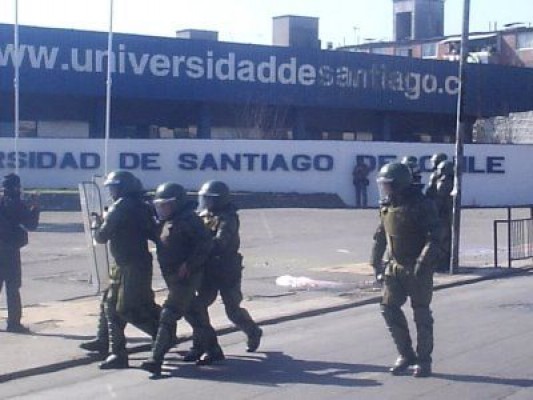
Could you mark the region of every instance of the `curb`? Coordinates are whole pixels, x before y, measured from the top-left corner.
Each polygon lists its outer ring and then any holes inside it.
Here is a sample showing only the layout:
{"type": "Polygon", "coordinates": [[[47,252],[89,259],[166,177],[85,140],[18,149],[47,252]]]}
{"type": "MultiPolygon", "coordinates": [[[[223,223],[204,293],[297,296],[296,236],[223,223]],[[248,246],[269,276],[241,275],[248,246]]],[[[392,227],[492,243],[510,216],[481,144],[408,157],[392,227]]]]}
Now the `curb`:
{"type": "MultiPolygon", "coordinates": [[[[263,326],[267,326],[299,319],[314,317],[323,314],[342,311],[367,305],[379,303],[381,295],[377,294],[364,299],[360,299],[344,304],[303,311],[277,317],[261,319],[257,321],[258,325],[263,326]]],[[[97,357],[88,355],[79,356],[81,357],[73,359],[38,367],[31,368],[1,375],[0,376],[0,384],[12,380],[50,373],[57,372],[66,369],[90,364],[101,360],[97,357]]],[[[533,270],[533,266],[503,269],[496,272],[470,279],[458,280],[453,282],[438,284],[434,285],[434,291],[438,291],[455,287],[473,284],[484,281],[521,275],[525,275],[533,270]]],[[[236,326],[229,325],[216,329],[217,335],[224,335],[240,331],[236,326]]],[[[128,348],[128,354],[133,354],[146,351],[149,351],[150,345],[140,345],[128,348]]],[[[181,336],[178,344],[191,340],[191,335],[181,336]]]]}

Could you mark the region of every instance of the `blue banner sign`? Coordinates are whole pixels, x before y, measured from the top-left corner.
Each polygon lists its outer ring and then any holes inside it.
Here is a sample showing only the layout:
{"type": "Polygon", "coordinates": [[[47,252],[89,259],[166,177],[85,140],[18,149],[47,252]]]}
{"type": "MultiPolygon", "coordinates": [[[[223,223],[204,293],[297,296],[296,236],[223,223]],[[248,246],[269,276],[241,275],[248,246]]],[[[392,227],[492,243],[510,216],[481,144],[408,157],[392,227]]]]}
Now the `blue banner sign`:
{"type": "MultiPolygon", "coordinates": [[[[455,113],[458,90],[457,63],[338,51],[289,48],[120,34],[115,34],[112,54],[113,96],[127,98],[179,100],[184,101],[253,102],[261,104],[349,108],[422,112],[455,113]]],[[[107,33],[30,27],[20,27],[19,64],[24,83],[20,89],[29,93],[80,95],[102,97],[105,92],[107,57],[107,33]]],[[[533,100],[527,94],[533,90],[533,71],[526,69],[471,65],[467,89],[473,94],[466,99],[466,109],[475,116],[492,115],[533,108],[533,100]]],[[[0,24],[0,91],[12,91],[14,59],[13,26],[0,24]]]]}

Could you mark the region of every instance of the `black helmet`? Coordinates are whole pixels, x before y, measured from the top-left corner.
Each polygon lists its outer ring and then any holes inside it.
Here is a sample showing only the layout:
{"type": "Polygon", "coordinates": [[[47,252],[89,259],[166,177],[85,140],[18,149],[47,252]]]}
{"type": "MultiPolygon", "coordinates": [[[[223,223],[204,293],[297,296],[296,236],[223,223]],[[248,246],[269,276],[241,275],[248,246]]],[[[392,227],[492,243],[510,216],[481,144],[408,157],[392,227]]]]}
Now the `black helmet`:
{"type": "Polygon", "coordinates": [[[2,182],[2,186],[4,190],[4,195],[11,197],[19,197],[21,192],[21,182],[20,178],[17,174],[13,173],[8,173],[10,174],[5,175],[2,182]]]}
{"type": "Polygon", "coordinates": [[[213,180],[204,183],[201,188],[198,194],[199,196],[200,209],[206,209],[212,211],[212,210],[224,208],[230,201],[230,193],[229,188],[224,182],[220,181],[213,180]]]}
{"type": "Polygon", "coordinates": [[[444,161],[440,163],[439,163],[437,167],[437,172],[439,177],[445,177],[443,176],[453,177],[454,175],[454,163],[451,161],[444,161]]]}
{"type": "Polygon", "coordinates": [[[116,200],[125,196],[133,194],[138,193],[142,190],[142,185],[139,180],[129,171],[118,170],[109,173],[106,178],[103,184],[107,187],[113,200],[116,200]]]}
{"type": "Polygon", "coordinates": [[[182,208],[187,203],[187,197],[185,189],[179,184],[170,182],[166,182],[159,185],[156,189],[153,202],[158,216],[161,220],[169,219],[174,213],[182,208]]]}
{"type": "Polygon", "coordinates": [[[419,174],[420,174],[420,169],[417,158],[413,156],[405,156],[401,159],[401,163],[407,165],[411,171],[411,172],[413,176],[419,174]]]}
{"type": "Polygon", "coordinates": [[[390,202],[394,196],[403,192],[408,188],[409,188],[412,182],[412,176],[409,167],[404,164],[395,162],[384,165],[379,171],[377,181],[380,194],[380,201],[384,204],[390,202]]]}
{"type": "Polygon", "coordinates": [[[433,171],[435,171],[440,163],[446,160],[447,160],[447,155],[443,153],[436,153],[432,155],[431,160],[431,166],[433,171]]]}

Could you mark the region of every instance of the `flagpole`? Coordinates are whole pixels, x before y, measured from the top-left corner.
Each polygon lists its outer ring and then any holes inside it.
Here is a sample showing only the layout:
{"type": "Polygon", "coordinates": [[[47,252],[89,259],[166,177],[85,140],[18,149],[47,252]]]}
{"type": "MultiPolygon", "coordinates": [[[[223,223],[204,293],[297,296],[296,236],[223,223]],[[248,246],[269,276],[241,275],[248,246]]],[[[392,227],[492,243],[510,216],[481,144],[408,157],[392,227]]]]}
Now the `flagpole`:
{"type": "Polygon", "coordinates": [[[20,130],[19,107],[19,69],[20,65],[19,56],[19,37],[18,14],[18,0],[15,0],[15,13],[14,36],[14,77],[13,81],[14,89],[14,134],[15,172],[18,176],[19,172],[19,165],[18,142],[20,130]]]}
{"type": "Polygon", "coordinates": [[[104,170],[106,176],[108,172],[108,143],[110,136],[110,129],[111,107],[111,94],[112,80],[111,76],[112,58],[113,30],[113,0],[110,0],[110,12],[109,29],[108,36],[107,59],[107,67],[106,90],[106,100],[105,123],[104,155],[104,170]]]}

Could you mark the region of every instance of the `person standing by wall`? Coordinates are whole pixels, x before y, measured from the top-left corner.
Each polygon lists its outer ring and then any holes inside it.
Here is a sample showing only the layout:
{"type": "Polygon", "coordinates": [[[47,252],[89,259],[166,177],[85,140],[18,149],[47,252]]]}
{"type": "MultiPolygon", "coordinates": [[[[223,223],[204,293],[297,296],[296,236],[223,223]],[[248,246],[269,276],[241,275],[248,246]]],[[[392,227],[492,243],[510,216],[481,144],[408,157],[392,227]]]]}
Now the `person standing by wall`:
{"type": "Polygon", "coordinates": [[[5,283],[8,309],[7,331],[15,333],[30,333],[30,329],[21,324],[22,310],[20,291],[22,281],[21,260],[20,249],[29,243],[27,230],[34,230],[38,227],[40,212],[37,196],[32,196],[26,204],[21,198],[21,181],[18,175],[12,173],[5,176],[2,183],[3,194],[0,200],[0,291],[5,283]]]}
{"type": "Polygon", "coordinates": [[[366,208],[368,204],[368,200],[367,189],[369,185],[369,181],[368,176],[370,171],[367,165],[363,161],[358,161],[354,167],[352,174],[352,180],[355,190],[355,202],[357,208],[366,208]]]}

